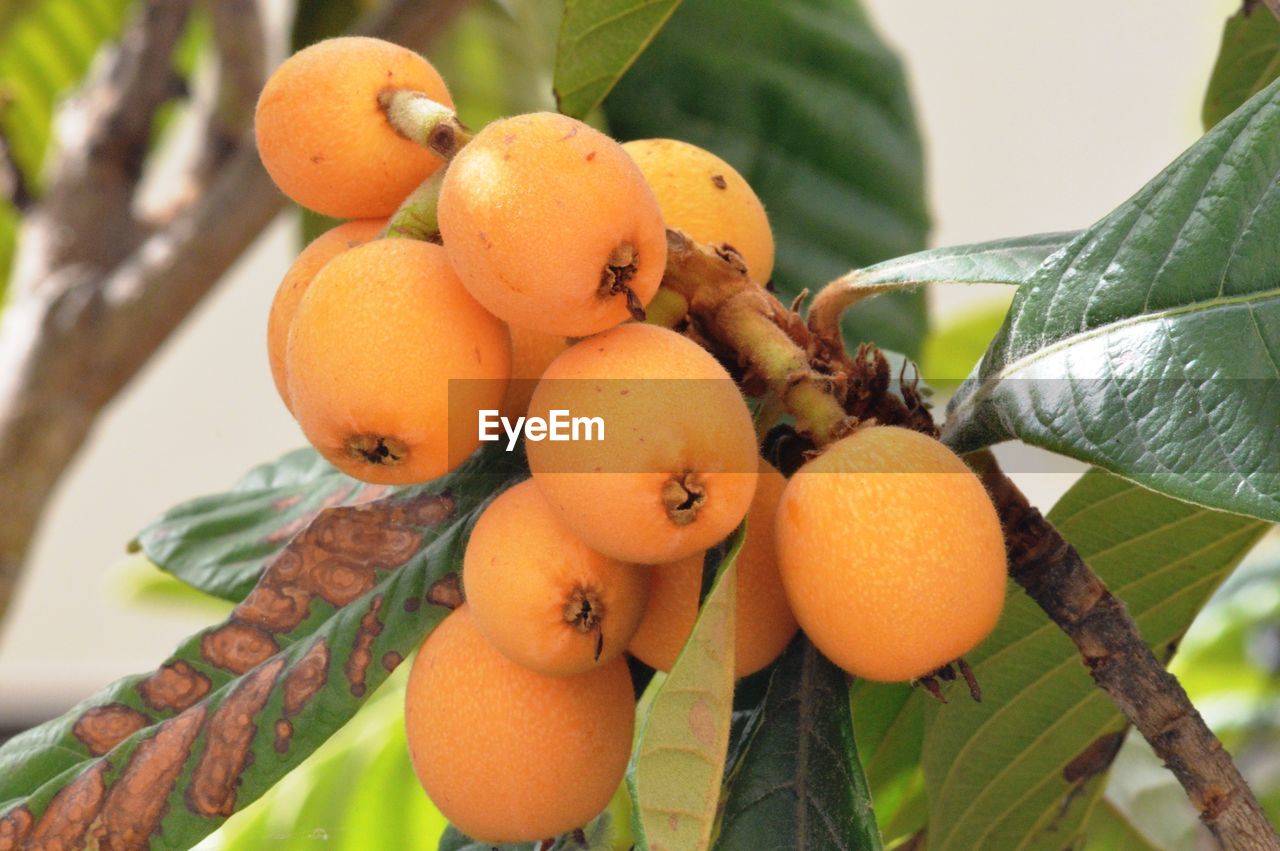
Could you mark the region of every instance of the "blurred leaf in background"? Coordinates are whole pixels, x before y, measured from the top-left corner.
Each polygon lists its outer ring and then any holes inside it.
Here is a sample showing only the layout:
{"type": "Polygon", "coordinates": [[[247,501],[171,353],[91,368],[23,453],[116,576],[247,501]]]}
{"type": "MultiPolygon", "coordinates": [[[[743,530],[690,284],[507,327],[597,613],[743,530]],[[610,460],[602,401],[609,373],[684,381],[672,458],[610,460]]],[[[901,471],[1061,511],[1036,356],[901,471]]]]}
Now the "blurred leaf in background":
{"type": "Polygon", "coordinates": [[[1263,5],[1245,3],[1242,9],[1228,19],[1225,25],[1220,49],[1206,93],[1202,111],[1202,122],[1205,129],[1210,129],[1251,97],[1280,76],[1280,20],[1263,5]]]}
{"type": "MultiPolygon", "coordinates": [[[[901,61],[879,37],[861,4],[842,0],[686,0],[604,103],[611,132],[622,140],[653,137],[680,138],[716,153],[738,169],[766,204],[779,256],[773,281],[785,301],[807,287],[812,292],[844,272],[923,248],[929,223],[924,194],[923,152],[901,61]]],[[[871,340],[916,358],[926,325],[924,292],[883,295],[851,312],[844,325],[848,340],[871,340]]]]}

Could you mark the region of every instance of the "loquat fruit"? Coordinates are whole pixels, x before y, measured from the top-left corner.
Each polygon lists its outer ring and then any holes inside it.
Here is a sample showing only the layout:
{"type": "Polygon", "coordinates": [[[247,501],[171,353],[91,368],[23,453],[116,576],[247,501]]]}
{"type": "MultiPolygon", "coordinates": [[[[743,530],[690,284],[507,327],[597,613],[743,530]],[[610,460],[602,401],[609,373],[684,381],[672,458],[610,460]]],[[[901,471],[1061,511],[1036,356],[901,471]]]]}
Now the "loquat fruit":
{"type": "Polygon", "coordinates": [[[331,259],[349,248],[377,238],[386,226],[386,219],[367,219],[342,223],[316,238],[302,251],[288,270],[277,291],[271,306],[268,320],[267,339],[268,355],[273,381],[286,407],[291,408],[287,390],[287,373],[285,367],[285,355],[289,332],[298,304],[314,277],[331,259]]]}
{"type": "Polygon", "coordinates": [[[624,776],[631,748],[635,718],[634,695],[627,667],[622,658],[576,676],[556,677],[530,671],[507,659],[480,633],[466,603],[447,616],[426,639],[414,662],[406,689],[405,723],[412,764],[428,796],[453,825],[474,838],[491,843],[539,841],[582,826],[606,808],[624,776]]]}
{"type": "Polygon", "coordinates": [[[380,484],[416,483],[435,478],[461,464],[480,445],[476,425],[479,409],[495,409],[504,395],[510,368],[510,346],[506,327],[476,303],[457,280],[440,246],[411,239],[379,239],[343,252],[324,266],[302,297],[289,334],[285,364],[292,410],[308,439],[330,462],[353,477],[380,484]]]}
{"type": "Polygon", "coordinates": [[[924,434],[897,427],[872,426],[861,429],[834,443],[795,474],[784,491],[776,518],[780,574],[792,609],[803,631],[826,656],[850,673],[873,681],[903,681],[922,677],[968,653],[992,631],[1002,609],[1006,585],[1006,555],[999,518],[981,482],[949,448],[924,434]]]}
{"type": "MultiPolygon", "coordinates": [[[[741,678],[765,668],[780,655],[799,629],[783,589],[777,566],[774,521],[787,479],[761,459],[757,486],[747,517],[747,534],[735,563],[737,585],[735,623],[735,677],[741,678]]],[[[642,620],[628,647],[628,652],[650,666],[669,673],[693,629],[698,613],[703,570],[703,553],[685,559],[649,568],[649,596],[642,620]]]]}
{"type": "Polygon", "coordinates": [[[773,272],[775,249],[773,237],[764,207],[746,180],[728,163],[709,151],[682,141],[670,139],[643,139],[624,143],[623,147],[640,168],[658,200],[663,220],[667,227],[681,230],[696,241],[707,244],[729,244],[744,257],[751,279],[766,283],[773,272]]]}
{"type": "Polygon", "coordinates": [[[445,247],[462,281],[481,304],[513,326],[561,336],[586,336],[618,324],[637,313],[656,293],[666,264],[666,238],[658,204],[638,168],[618,143],[578,120],[552,113],[533,113],[496,121],[485,127],[452,161],[444,179],[438,206],[439,225],[445,247]]]}
{"type": "Polygon", "coordinates": [[[672,561],[704,551],[727,536],[739,523],[750,505],[757,478],[757,447],[751,416],[734,382],[714,357],[689,339],[665,328],[628,323],[582,341],[566,350],[547,369],[534,392],[529,416],[547,419],[557,410],[601,421],[603,440],[527,441],[526,449],[534,480],[562,521],[591,548],[624,561],[651,564],[672,561]]]}
{"type": "Polygon", "coordinates": [[[551,675],[578,674],[607,663],[622,653],[645,612],[647,570],[599,554],[575,537],[554,514],[533,480],[526,480],[502,493],[484,509],[473,530],[465,551],[463,577],[466,598],[477,626],[504,655],[527,668],[551,675]]]}
{"type": "Polygon", "coordinates": [[[417,91],[450,108],[453,104],[443,80],[428,61],[412,51],[380,39],[353,36],[328,39],[305,48],[288,58],[269,78],[260,95],[255,112],[255,135],[260,158],[276,185],[294,201],[317,212],[339,218],[370,218],[391,216],[402,200],[443,163],[434,153],[399,134],[388,121],[378,96],[386,91],[400,89],[417,91]]]}

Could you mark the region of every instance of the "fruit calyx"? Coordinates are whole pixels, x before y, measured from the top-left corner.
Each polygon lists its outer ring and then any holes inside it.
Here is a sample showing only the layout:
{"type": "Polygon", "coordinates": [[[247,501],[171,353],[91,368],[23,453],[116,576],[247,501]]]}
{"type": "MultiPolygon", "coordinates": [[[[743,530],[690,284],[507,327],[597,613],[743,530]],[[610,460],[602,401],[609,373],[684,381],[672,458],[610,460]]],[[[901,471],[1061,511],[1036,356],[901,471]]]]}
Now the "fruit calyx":
{"type": "Polygon", "coordinates": [[[678,526],[684,526],[693,523],[706,500],[705,486],[699,474],[689,472],[674,475],[664,483],[661,495],[668,517],[678,526]]]}
{"type": "Polygon", "coordinates": [[[603,636],[602,623],[605,613],[603,605],[597,592],[592,588],[575,587],[568,597],[563,613],[564,621],[571,625],[581,634],[596,633],[594,657],[598,662],[603,650],[603,636]]]}
{"type": "Polygon", "coordinates": [[[639,259],[637,249],[629,242],[622,242],[613,249],[601,272],[598,294],[600,298],[609,298],[621,294],[625,294],[628,311],[636,321],[644,321],[646,316],[645,309],[629,283],[636,275],[639,259]]]}
{"type": "Polygon", "coordinates": [[[347,454],[356,459],[375,466],[394,466],[403,462],[408,454],[408,447],[401,441],[392,437],[365,434],[351,437],[346,444],[347,454]]]}

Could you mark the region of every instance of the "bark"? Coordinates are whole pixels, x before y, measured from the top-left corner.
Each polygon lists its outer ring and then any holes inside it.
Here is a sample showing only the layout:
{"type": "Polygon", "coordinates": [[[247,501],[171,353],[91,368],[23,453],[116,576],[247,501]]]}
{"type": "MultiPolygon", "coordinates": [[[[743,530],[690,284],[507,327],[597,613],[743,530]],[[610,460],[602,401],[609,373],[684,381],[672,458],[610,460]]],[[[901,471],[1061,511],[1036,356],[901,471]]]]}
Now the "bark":
{"type": "Polygon", "coordinates": [[[1105,691],[1180,782],[1203,822],[1225,849],[1280,849],[1277,834],[1227,752],[1190,701],[1180,683],[1153,654],[1128,611],[1055,528],[1033,507],[987,451],[982,451],[967,458],[983,480],[996,505],[1005,528],[1011,576],[1076,644],[1096,684],[1105,691]]]}
{"type": "MultiPolygon", "coordinates": [[[[5,470],[0,496],[0,620],[12,600],[40,515],[59,479],[89,435],[96,418],[286,204],[257,160],[251,131],[252,109],[264,73],[262,26],[251,0],[218,0],[209,4],[220,63],[217,91],[204,116],[203,143],[189,170],[190,180],[160,217],[150,220],[138,206],[138,188],[145,175],[155,110],[179,92],[172,70],[172,53],[190,12],[192,0],[150,0],[127,29],[119,46],[104,54],[61,126],[76,128],[74,136],[64,135],[51,167],[47,194],[31,203],[22,226],[8,304],[0,320],[0,469],[5,470]]],[[[421,49],[467,4],[463,0],[393,0],[360,23],[358,30],[421,49]]]]}

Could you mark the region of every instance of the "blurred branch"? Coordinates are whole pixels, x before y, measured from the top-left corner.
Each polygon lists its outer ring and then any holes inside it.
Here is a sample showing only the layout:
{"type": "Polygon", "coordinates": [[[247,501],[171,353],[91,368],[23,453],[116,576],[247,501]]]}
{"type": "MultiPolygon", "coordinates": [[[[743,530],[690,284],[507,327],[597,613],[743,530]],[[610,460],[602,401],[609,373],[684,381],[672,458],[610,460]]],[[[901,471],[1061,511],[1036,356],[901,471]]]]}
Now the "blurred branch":
{"type": "MultiPolygon", "coordinates": [[[[43,506],[102,411],[285,205],[259,163],[250,128],[253,104],[263,75],[263,34],[252,0],[211,0],[220,66],[218,89],[194,163],[205,188],[159,223],[146,223],[136,216],[137,192],[150,151],[154,111],[174,94],[172,54],[190,10],[191,0],[150,0],[87,84],[59,126],[60,151],[51,168],[50,193],[24,218],[9,303],[0,319],[0,469],[5,473],[0,495],[0,619],[9,606],[43,506]]],[[[420,50],[466,5],[460,0],[393,0],[358,28],[420,50]]]]}
{"type": "Polygon", "coordinates": [[[1231,757],[1197,711],[1179,682],[1153,654],[1127,610],[1051,523],[1039,513],[1000,468],[990,451],[981,451],[965,458],[981,477],[997,507],[1005,529],[1010,575],[1076,645],[1096,684],[1106,692],[1179,781],[1202,820],[1221,846],[1230,849],[1278,849],[1280,844],[1275,831],[1231,757]]]}

